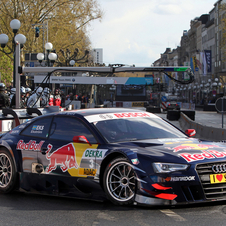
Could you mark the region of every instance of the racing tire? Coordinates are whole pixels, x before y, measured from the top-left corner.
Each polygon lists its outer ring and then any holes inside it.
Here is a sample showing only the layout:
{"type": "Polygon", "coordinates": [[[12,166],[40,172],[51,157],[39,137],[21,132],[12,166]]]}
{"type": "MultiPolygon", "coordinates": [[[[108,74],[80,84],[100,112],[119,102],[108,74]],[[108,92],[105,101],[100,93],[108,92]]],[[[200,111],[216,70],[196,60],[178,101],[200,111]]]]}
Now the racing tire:
{"type": "Polygon", "coordinates": [[[109,163],[105,170],[103,184],[104,190],[109,200],[113,203],[117,205],[129,205],[133,204],[135,196],[136,190],[136,177],[135,172],[132,166],[129,161],[125,158],[116,158],[109,163]]]}
{"type": "Polygon", "coordinates": [[[16,183],[17,179],[15,165],[12,157],[10,153],[7,151],[3,149],[0,149],[0,192],[3,193],[8,193],[14,190],[16,183]]]}

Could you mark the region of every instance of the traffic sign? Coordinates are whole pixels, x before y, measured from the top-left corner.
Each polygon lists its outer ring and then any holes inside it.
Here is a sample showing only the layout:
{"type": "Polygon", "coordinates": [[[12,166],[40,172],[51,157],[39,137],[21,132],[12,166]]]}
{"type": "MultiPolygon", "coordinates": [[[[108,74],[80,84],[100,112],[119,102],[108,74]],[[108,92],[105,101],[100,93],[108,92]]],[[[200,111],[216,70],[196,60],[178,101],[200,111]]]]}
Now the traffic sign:
{"type": "Polygon", "coordinates": [[[167,97],[166,96],[162,96],[161,98],[162,102],[166,102],[167,101],[167,97]]]}
{"type": "Polygon", "coordinates": [[[218,98],[215,103],[215,107],[218,112],[226,112],[226,98],[224,97],[220,98],[218,98]]]}

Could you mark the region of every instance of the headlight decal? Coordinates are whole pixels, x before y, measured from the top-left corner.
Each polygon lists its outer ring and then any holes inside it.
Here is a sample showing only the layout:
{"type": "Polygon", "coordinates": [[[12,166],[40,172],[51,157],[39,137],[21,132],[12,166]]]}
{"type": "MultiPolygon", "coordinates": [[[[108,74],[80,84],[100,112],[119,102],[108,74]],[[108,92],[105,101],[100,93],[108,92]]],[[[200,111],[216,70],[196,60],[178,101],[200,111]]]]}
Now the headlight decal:
{"type": "Polygon", "coordinates": [[[172,194],[157,192],[151,191],[147,189],[143,188],[141,189],[148,193],[154,196],[154,197],[168,200],[174,200],[177,196],[176,194],[172,194]]]}
{"type": "Polygon", "coordinates": [[[165,190],[172,189],[172,187],[165,187],[157,183],[156,184],[152,184],[152,186],[156,189],[161,190],[165,190]]]}

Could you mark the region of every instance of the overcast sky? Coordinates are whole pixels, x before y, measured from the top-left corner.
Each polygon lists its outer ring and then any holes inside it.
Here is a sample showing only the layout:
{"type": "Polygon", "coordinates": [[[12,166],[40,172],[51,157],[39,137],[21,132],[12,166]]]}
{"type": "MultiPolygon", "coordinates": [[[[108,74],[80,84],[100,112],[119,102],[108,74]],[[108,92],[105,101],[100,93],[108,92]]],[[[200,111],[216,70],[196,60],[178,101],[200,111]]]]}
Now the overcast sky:
{"type": "Polygon", "coordinates": [[[137,66],[149,66],[155,61],[160,58],[160,54],[164,52],[167,47],[173,49],[180,45],[180,40],[184,30],[190,30],[190,21],[196,17],[199,17],[203,14],[208,14],[213,8],[217,0],[97,0],[104,13],[103,18],[101,22],[97,21],[92,22],[89,28],[89,36],[92,44],[92,48],[103,48],[103,59],[104,63],[109,64],[120,63],[130,65],[134,64],[137,66]]]}

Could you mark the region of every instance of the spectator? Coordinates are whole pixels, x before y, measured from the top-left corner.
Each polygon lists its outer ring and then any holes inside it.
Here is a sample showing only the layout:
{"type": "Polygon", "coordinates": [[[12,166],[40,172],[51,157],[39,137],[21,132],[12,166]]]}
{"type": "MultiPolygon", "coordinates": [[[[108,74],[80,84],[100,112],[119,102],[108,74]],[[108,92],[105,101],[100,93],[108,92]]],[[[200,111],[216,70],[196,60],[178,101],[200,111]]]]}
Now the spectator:
{"type": "Polygon", "coordinates": [[[36,108],[40,107],[40,101],[42,100],[41,97],[43,90],[43,89],[44,88],[40,87],[36,89],[35,93],[30,96],[27,102],[27,107],[30,108],[36,108]]]}
{"type": "Polygon", "coordinates": [[[10,108],[15,108],[15,100],[16,88],[11,88],[10,101],[10,108]]]}
{"type": "Polygon", "coordinates": [[[25,87],[25,97],[24,98],[25,104],[27,107],[27,102],[31,94],[31,90],[28,86],[26,89],[25,87]]]}
{"type": "Polygon", "coordinates": [[[60,105],[61,107],[65,107],[65,103],[66,97],[63,91],[62,90],[60,94],[61,100],[61,104],[60,105]]]}
{"type": "Polygon", "coordinates": [[[55,92],[53,103],[53,106],[61,106],[61,101],[60,90],[56,89],[55,92]]]}
{"type": "Polygon", "coordinates": [[[42,107],[44,107],[49,106],[49,102],[51,90],[47,87],[45,87],[42,95],[41,106],[42,107]]]}
{"type": "Polygon", "coordinates": [[[9,101],[9,97],[5,94],[5,85],[4,83],[0,83],[0,109],[6,108],[9,107],[10,103],[9,101]]]}

